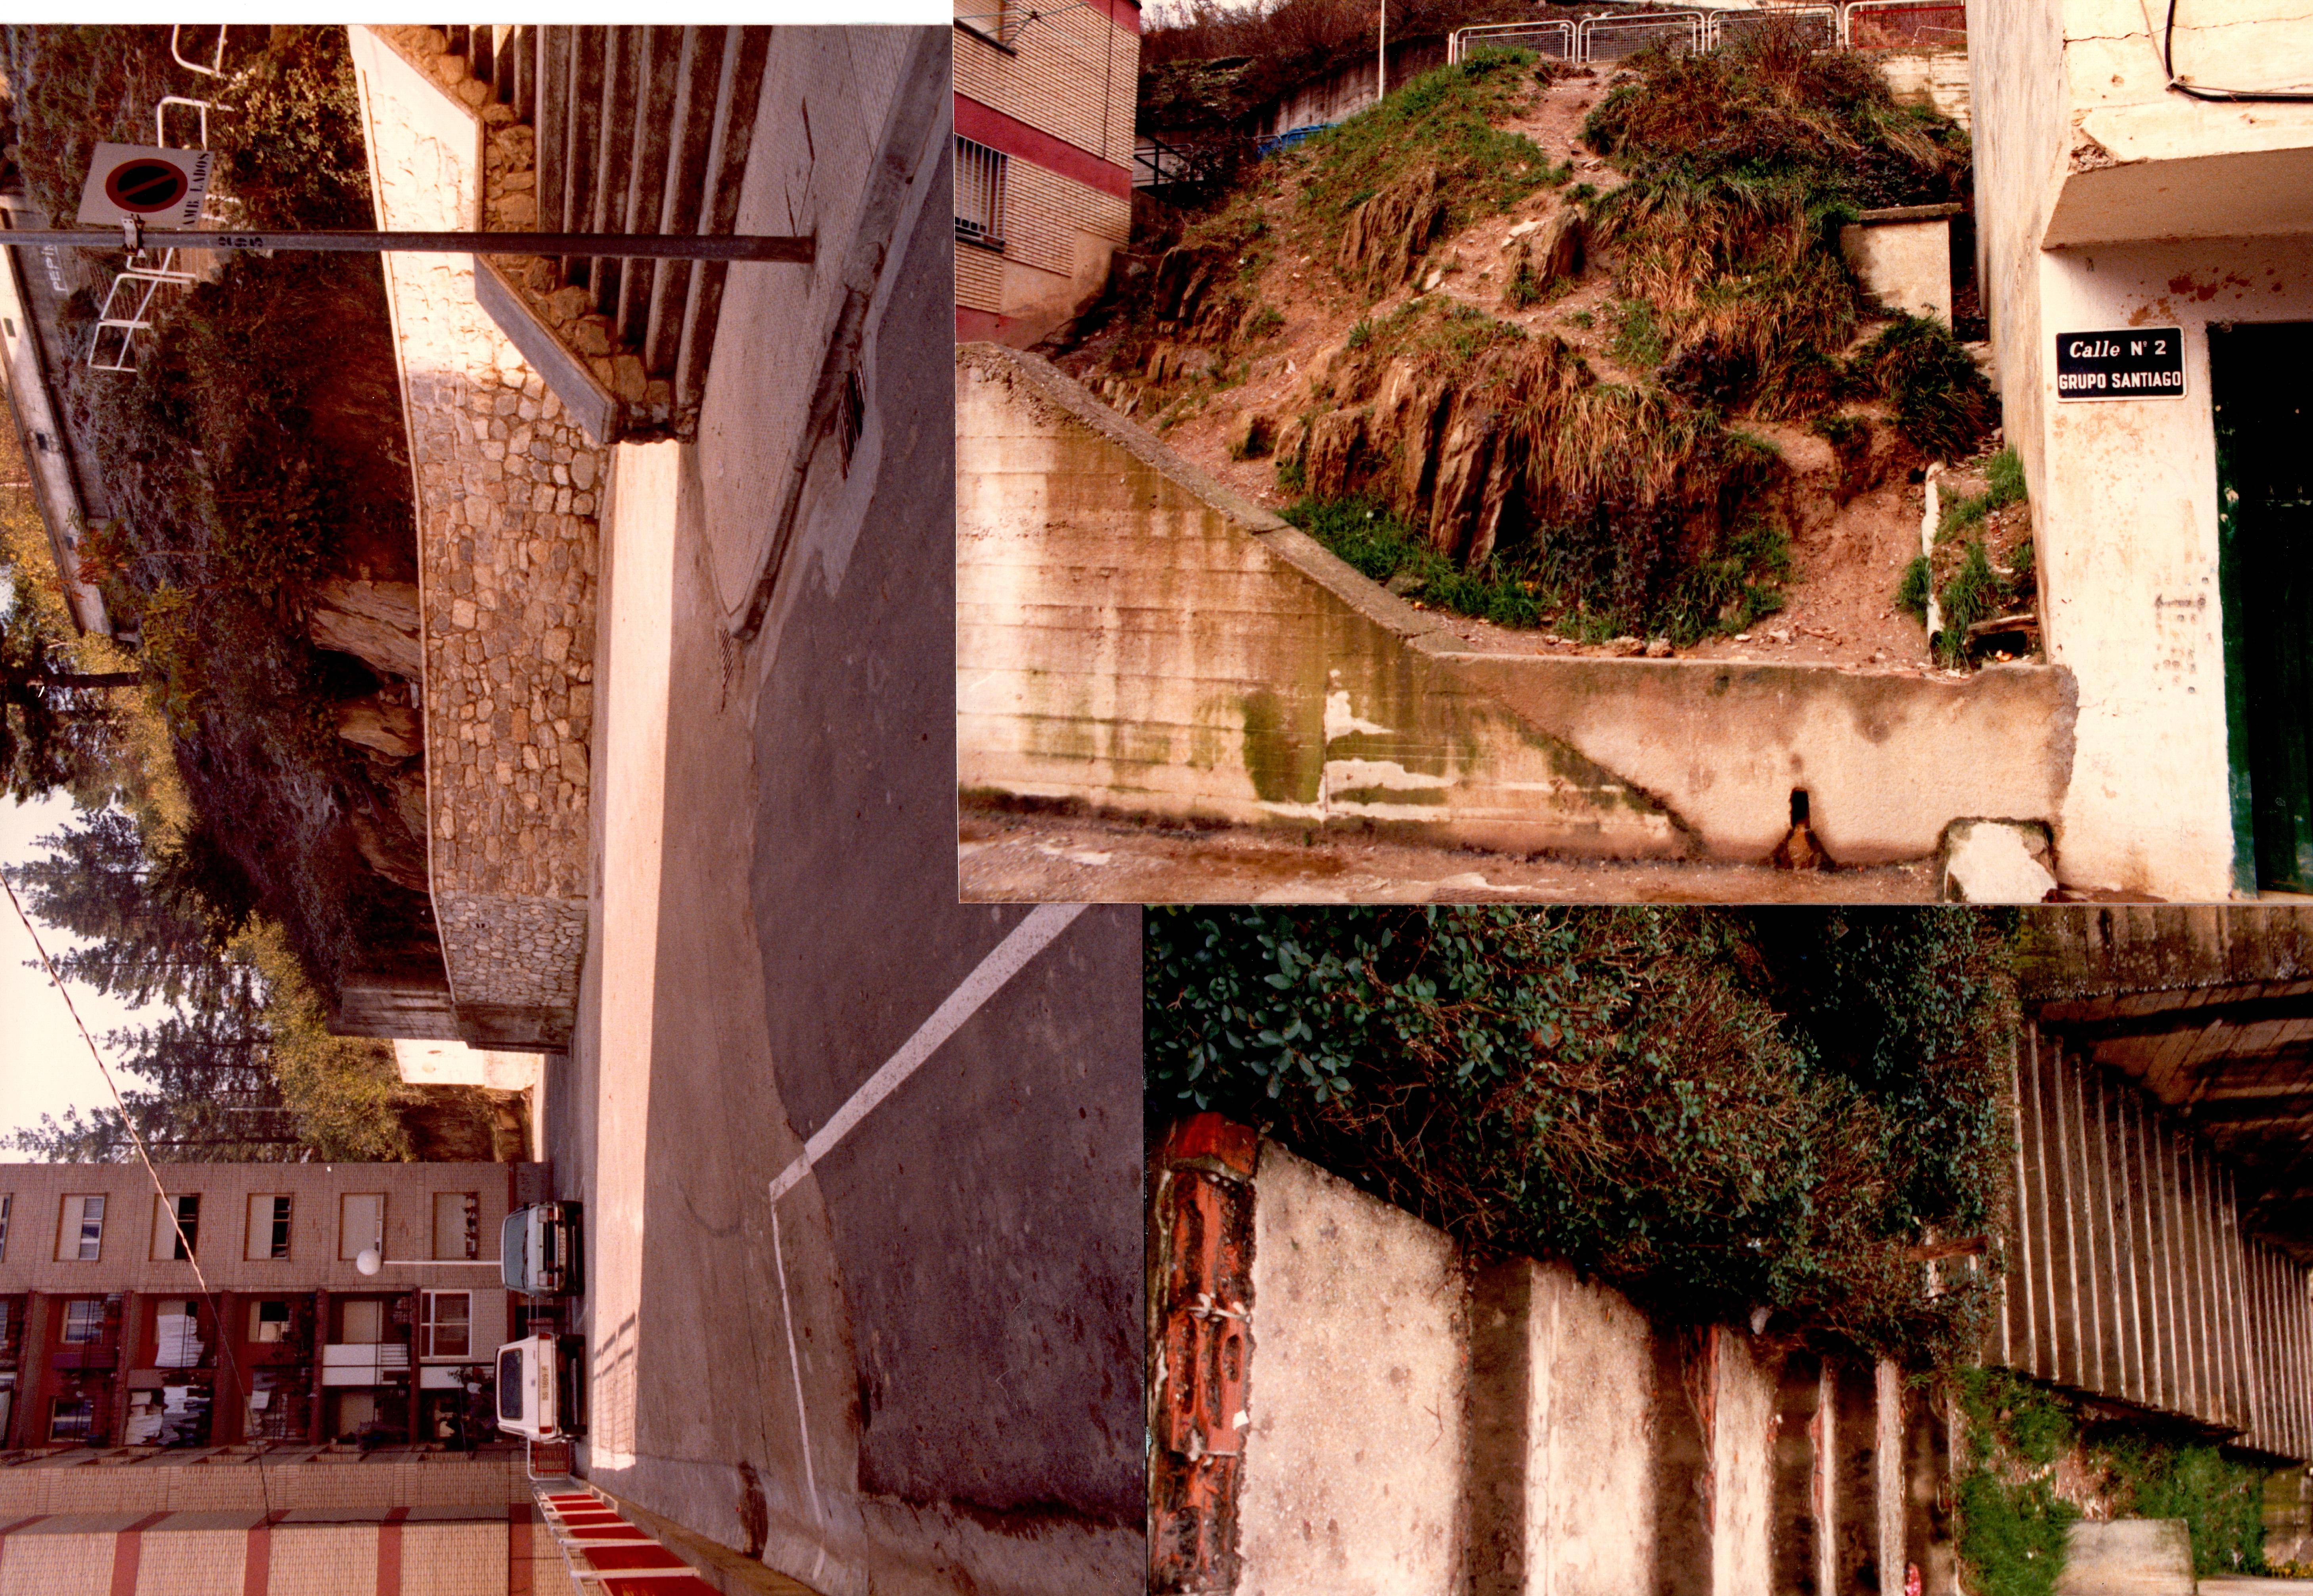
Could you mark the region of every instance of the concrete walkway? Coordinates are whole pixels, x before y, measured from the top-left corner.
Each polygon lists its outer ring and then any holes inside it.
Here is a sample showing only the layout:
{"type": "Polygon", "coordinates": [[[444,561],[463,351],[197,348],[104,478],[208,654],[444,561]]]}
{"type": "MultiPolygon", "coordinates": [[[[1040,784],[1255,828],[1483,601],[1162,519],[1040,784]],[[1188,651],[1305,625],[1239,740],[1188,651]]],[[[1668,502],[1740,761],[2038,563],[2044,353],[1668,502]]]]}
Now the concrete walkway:
{"type": "MultiPolygon", "coordinates": [[[[560,1189],[587,1203],[594,1421],[577,1465],[593,1486],[719,1548],[716,1571],[771,1570],[823,1593],[1135,1589],[1142,1575],[1137,914],[959,908],[947,857],[954,820],[947,220],[920,205],[867,317],[869,417],[846,471],[823,450],[775,600],[752,643],[732,641],[729,574],[761,548],[792,453],[747,424],[773,411],[781,363],[760,358],[772,329],[734,277],[698,445],[622,446],[611,473],[590,942],[576,1036],[551,1127],[560,1189]],[[723,364],[732,339],[755,339],[755,358],[723,364]]],[[[945,127],[933,128],[918,180],[937,196],[949,185],[945,127]]],[[[785,203],[751,166],[747,206],[785,203]]],[[[765,88],[766,128],[782,78],[765,88]]]]}

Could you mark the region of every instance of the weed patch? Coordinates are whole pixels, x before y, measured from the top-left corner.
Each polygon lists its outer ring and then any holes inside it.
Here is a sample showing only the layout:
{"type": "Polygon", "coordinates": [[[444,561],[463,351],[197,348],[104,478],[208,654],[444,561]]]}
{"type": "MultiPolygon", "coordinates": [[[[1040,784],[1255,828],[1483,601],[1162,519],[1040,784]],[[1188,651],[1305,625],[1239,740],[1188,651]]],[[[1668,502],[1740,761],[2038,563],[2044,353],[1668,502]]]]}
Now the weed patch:
{"type": "Polygon", "coordinates": [[[1322,232],[1333,233],[1365,201],[1427,174],[1443,201],[1443,227],[1451,232],[1482,215],[1505,211],[1538,188],[1567,181],[1570,172],[1522,135],[1504,132],[1491,125],[1527,103],[1536,89],[1530,76],[1517,70],[1533,60],[1524,50],[1477,50],[1463,62],[1432,71],[1394,91],[1386,101],[1308,140],[1299,157],[1309,163],[1301,201],[1306,224],[1322,232]]]}
{"type": "Polygon", "coordinates": [[[1998,402],[1976,363],[1941,324],[1922,318],[1898,318],[1859,352],[1853,364],[1858,375],[1886,396],[1899,429],[1930,459],[1959,460],[1974,453],[1999,422],[1998,402]]]}
{"type": "Polygon", "coordinates": [[[1584,136],[1630,179],[1593,210],[1600,239],[1622,247],[1618,279],[1623,292],[1655,307],[1669,346],[1666,380],[1698,401],[1728,408],[1745,403],[1765,417],[1816,414],[1839,396],[1842,374],[1836,356],[1857,329],[1860,306],[1837,247],[1837,228],[1861,206],[1945,200],[1964,190],[1969,164],[1966,135],[1938,113],[1898,105],[1875,66],[1846,51],[1816,51],[1797,29],[1769,24],[1708,55],[1652,50],[1631,61],[1631,75],[1589,115],[1584,136]]]}
{"type": "Polygon", "coordinates": [[[2142,1423],[2092,1422],[2071,1399],[2002,1369],[1960,1370],[1953,1387],[1966,1439],[1956,1481],[1960,1508],[1959,1552],[1985,1596],[2048,1596],[2063,1570],[2068,1527],[2092,1507],[2098,1516],[2185,1520],[2196,1576],[2256,1574],[2265,1572],[2262,1506],[2265,1471],[2226,1456],[2217,1446],[2148,1433],[2142,1423]],[[2061,1495],[2054,1485],[2062,1461],[2071,1495],[2061,1495]]]}
{"type": "Polygon", "coordinates": [[[1430,606],[1510,627],[1534,627],[1543,615],[1530,578],[1491,566],[1477,571],[1464,570],[1408,529],[1385,506],[1364,498],[1324,503],[1305,499],[1283,512],[1285,517],[1368,577],[1386,583],[1401,577],[1397,590],[1430,606]]]}

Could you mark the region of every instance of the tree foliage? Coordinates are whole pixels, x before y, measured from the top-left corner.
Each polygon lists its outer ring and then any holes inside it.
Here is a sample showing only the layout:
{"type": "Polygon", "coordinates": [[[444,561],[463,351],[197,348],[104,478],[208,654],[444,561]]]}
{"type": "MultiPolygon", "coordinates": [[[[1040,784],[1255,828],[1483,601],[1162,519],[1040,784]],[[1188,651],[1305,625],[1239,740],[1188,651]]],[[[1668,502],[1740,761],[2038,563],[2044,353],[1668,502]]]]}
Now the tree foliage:
{"type": "Polygon", "coordinates": [[[1662,910],[1368,909],[1317,911],[1152,909],[1144,935],[1151,1129],[1189,1108],[1213,1108],[1252,1121],[1332,1170],[1439,1224],[1476,1249],[1561,1258],[1678,1315],[1698,1320],[1777,1311],[1859,1346],[1919,1363],[1948,1361],[1971,1344],[1985,1299],[1977,1274],[1948,1269],[1933,1293],[1914,1250],[1933,1236],[1981,1235],[2002,1197],[2007,1136],[1999,1104],[2013,1004],[2004,925],[1974,911],[1790,915],[1662,910]]]}
{"type": "Polygon", "coordinates": [[[84,787],[104,766],[117,720],[108,697],[110,689],[136,685],[140,679],[136,672],[92,672],[77,670],[62,653],[61,639],[44,634],[27,607],[15,602],[12,592],[7,607],[0,609],[0,792],[19,802],[56,790],[84,787]]]}

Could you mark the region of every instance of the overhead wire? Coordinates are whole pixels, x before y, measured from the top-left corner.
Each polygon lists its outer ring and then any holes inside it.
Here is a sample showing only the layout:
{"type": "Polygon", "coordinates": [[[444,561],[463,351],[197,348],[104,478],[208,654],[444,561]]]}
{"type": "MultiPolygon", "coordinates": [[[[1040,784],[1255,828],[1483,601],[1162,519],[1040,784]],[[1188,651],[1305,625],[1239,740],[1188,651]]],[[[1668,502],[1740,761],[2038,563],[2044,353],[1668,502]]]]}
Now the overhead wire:
{"type": "Polygon", "coordinates": [[[2286,90],[2242,90],[2204,87],[2182,82],[2175,73],[2173,49],[2178,0],[2167,0],[2166,17],[2160,42],[2160,58],[2168,90],[2204,102],[2279,103],[2313,102],[2313,89],[2286,90]]]}

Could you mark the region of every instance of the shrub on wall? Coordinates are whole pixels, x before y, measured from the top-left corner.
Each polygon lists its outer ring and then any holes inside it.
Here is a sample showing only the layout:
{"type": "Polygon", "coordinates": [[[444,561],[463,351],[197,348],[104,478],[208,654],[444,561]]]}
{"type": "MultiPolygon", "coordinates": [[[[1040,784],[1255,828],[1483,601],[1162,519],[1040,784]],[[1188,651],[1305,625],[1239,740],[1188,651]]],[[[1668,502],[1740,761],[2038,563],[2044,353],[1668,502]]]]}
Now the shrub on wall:
{"type": "Polygon", "coordinates": [[[1188,1108],[1213,1108],[1253,1123],[1327,1167],[1433,1222],[1479,1250],[1561,1258],[1663,1310],[1695,1321],[1779,1312],[1869,1350],[1916,1363],[1949,1362],[1974,1343],[1985,1298],[1977,1274],[1948,1270],[1933,1293],[1915,1250],[1925,1238],[1983,1235],[2002,1200],[2010,1144],[2000,1106],[2013,1011],[2006,922],[1976,911],[1836,912],[1803,917],[1696,910],[1451,908],[1295,911],[1151,909],[1145,932],[1148,1118],[1153,1130],[1188,1108]]]}

